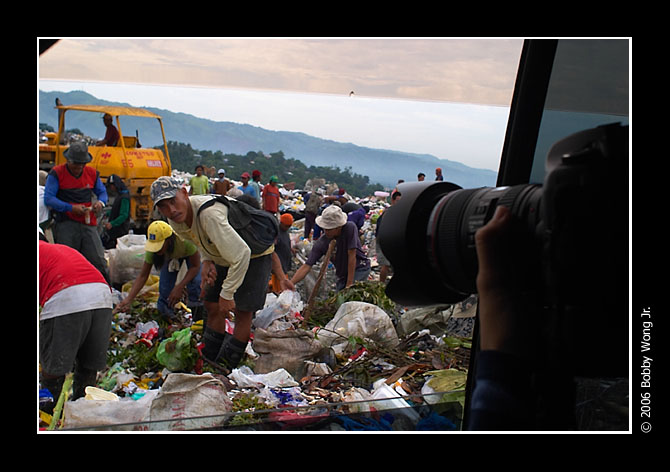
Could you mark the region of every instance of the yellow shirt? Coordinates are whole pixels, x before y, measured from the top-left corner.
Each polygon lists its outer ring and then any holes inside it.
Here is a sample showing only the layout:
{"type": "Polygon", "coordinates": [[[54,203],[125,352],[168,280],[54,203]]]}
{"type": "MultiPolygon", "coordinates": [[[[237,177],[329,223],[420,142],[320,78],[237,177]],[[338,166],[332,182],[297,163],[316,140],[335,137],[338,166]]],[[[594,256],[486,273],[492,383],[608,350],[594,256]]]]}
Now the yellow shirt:
{"type": "Polygon", "coordinates": [[[202,175],[200,176],[195,176],[190,179],[189,183],[192,188],[191,192],[193,196],[194,195],[201,195],[209,193],[209,181],[208,176],[202,175]]]}

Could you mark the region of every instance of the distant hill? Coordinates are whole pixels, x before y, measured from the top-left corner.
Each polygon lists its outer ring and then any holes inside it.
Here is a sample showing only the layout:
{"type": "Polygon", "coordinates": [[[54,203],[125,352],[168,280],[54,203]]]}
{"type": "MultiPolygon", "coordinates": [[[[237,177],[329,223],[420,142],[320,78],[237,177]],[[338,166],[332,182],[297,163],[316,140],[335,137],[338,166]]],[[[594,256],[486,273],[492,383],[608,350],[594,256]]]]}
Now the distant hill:
{"type": "MultiPolygon", "coordinates": [[[[496,182],[496,171],[472,168],[458,162],[441,159],[431,155],[376,149],[322,139],[298,132],[272,131],[250,125],[230,122],[217,122],[163,109],[145,107],[162,117],[167,140],[190,144],[193,148],[245,155],[249,151],[262,151],[267,154],[281,150],[287,158],[294,158],[309,166],[336,166],[343,170],[349,166],[354,173],[368,176],[371,183],[379,183],[392,189],[400,177],[408,181],[415,180],[418,172],[424,172],[429,180],[433,180],[435,167],[441,167],[446,180],[453,182],[465,188],[494,186],[496,182]]],[[[57,112],[54,107],[57,97],[66,105],[81,104],[98,104],[136,106],[132,104],[104,101],[82,91],[68,92],[47,92],[39,91],[39,122],[57,128],[57,112]]],[[[140,118],[127,117],[121,119],[123,135],[135,135],[137,130],[142,145],[146,147],[162,144],[161,131],[156,121],[140,118]]],[[[104,130],[101,117],[96,114],[70,111],[66,117],[66,129],[80,129],[86,135],[103,138],[104,130]]]]}

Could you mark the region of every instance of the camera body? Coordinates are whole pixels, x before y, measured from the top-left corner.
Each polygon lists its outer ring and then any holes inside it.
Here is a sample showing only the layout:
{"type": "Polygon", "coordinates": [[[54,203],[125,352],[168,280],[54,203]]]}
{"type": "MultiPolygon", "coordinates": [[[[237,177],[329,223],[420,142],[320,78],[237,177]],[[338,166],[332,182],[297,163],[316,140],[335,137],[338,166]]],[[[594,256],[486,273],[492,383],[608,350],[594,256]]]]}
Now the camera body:
{"type": "Polygon", "coordinates": [[[561,140],[552,147],[547,158],[547,175],[543,185],[529,184],[492,188],[464,189],[450,182],[414,182],[400,184],[401,200],[387,210],[378,236],[382,249],[394,268],[394,275],[387,287],[387,294],[397,302],[409,306],[459,302],[476,292],[477,261],[474,234],[493,217],[496,206],[507,206],[511,211],[518,228],[517,246],[525,269],[539,271],[526,277],[530,285],[539,282],[549,300],[560,300],[569,304],[581,304],[598,285],[610,286],[606,281],[613,272],[611,264],[626,262],[619,269],[627,268],[628,212],[628,127],[617,123],[580,132],[561,140]]]}
{"type": "Polygon", "coordinates": [[[542,320],[543,330],[558,338],[571,355],[581,350],[592,357],[592,366],[601,361],[620,369],[628,360],[612,353],[613,344],[627,344],[629,232],[628,126],[614,123],[576,133],[555,143],[547,155],[544,185],[528,184],[493,188],[465,189],[448,182],[412,182],[399,185],[402,199],[387,210],[377,240],[395,272],[386,289],[387,295],[396,302],[408,306],[456,303],[477,292],[476,281],[478,266],[474,237],[477,230],[490,220],[498,206],[510,207],[516,232],[508,253],[518,279],[517,291],[532,303],[542,320]],[[593,335],[586,346],[584,341],[588,332],[593,335]]]}

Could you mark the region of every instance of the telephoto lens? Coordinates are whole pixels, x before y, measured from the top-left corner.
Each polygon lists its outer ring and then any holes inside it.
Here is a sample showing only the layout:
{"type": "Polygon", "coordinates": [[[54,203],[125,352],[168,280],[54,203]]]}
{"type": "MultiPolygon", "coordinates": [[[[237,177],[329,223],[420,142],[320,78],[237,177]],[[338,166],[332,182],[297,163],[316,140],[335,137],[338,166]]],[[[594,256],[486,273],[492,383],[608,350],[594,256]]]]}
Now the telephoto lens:
{"type": "Polygon", "coordinates": [[[522,185],[510,187],[464,189],[450,182],[412,182],[400,184],[398,189],[403,195],[402,199],[388,210],[378,236],[383,251],[391,263],[395,274],[387,285],[387,294],[393,301],[409,306],[459,302],[476,292],[476,278],[478,267],[474,236],[477,230],[490,220],[499,204],[509,207],[519,223],[518,243],[527,253],[530,260],[539,259],[540,248],[536,247],[534,235],[538,221],[542,190],[539,185],[522,185]]]}

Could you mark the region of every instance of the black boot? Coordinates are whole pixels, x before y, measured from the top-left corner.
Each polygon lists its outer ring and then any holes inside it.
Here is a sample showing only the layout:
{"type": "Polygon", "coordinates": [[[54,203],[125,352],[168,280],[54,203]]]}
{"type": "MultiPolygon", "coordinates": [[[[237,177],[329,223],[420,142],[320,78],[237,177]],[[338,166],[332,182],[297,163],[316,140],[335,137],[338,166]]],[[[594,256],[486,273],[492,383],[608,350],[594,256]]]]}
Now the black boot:
{"type": "Polygon", "coordinates": [[[40,405],[40,409],[46,413],[52,414],[61,392],[65,378],[65,375],[60,377],[52,378],[42,378],[40,383],[42,389],[47,389],[51,394],[53,398],[53,401],[40,405]]]}
{"type": "Polygon", "coordinates": [[[202,350],[202,354],[207,360],[215,362],[217,361],[223,343],[230,336],[227,332],[222,333],[215,331],[209,327],[206,327],[203,332],[203,339],[204,346],[202,350]]]}
{"type": "Polygon", "coordinates": [[[238,341],[234,336],[229,336],[222,345],[218,357],[219,357],[218,361],[230,369],[236,368],[244,357],[247,342],[238,341]]]}
{"type": "Polygon", "coordinates": [[[96,386],[97,372],[98,371],[86,369],[82,367],[76,367],[73,376],[73,391],[71,399],[73,401],[85,396],[85,388],[88,386],[96,386]]]}

